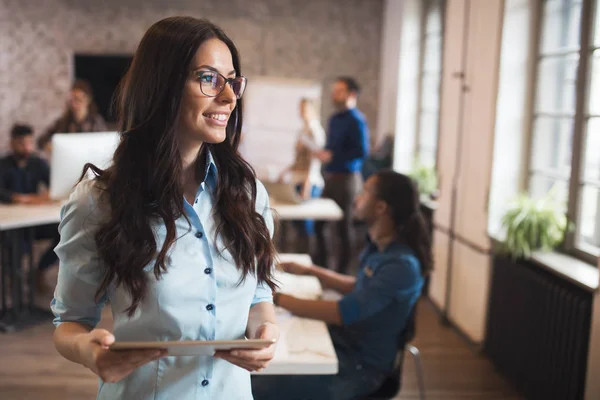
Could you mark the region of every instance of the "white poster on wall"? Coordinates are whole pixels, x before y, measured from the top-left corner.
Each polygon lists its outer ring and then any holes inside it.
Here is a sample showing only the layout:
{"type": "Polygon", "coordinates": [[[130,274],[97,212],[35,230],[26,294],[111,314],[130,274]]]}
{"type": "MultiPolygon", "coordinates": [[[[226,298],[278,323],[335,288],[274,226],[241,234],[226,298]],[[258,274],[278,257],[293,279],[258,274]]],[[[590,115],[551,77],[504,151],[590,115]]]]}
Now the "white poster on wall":
{"type": "Polygon", "coordinates": [[[259,178],[267,180],[275,179],[281,171],[293,161],[295,149],[295,142],[303,124],[300,115],[300,101],[304,98],[308,98],[314,101],[316,110],[321,110],[322,85],[318,82],[305,80],[265,77],[249,77],[248,86],[244,95],[244,119],[242,141],[240,151],[247,161],[254,167],[259,178]]]}

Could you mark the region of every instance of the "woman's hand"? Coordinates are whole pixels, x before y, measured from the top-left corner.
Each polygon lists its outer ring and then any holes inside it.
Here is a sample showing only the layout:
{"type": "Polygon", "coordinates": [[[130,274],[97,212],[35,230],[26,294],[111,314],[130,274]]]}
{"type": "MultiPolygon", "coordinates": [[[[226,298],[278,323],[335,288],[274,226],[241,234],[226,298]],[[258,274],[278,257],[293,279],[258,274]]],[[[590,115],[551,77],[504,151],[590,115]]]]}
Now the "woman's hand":
{"type": "Polygon", "coordinates": [[[137,368],[147,363],[158,359],[167,355],[167,350],[152,349],[144,350],[110,351],[109,347],[115,340],[114,336],[109,332],[103,329],[95,329],[86,334],[81,334],[77,340],[77,345],[83,365],[90,369],[105,382],[113,383],[119,381],[127,376],[137,368]]]}
{"type": "MultiPolygon", "coordinates": [[[[217,351],[214,356],[214,357],[223,359],[231,363],[247,370],[251,372],[256,371],[261,372],[273,358],[275,353],[276,343],[274,343],[264,349],[254,350],[243,350],[217,351]]],[[[279,340],[279,328],[275,323],[267,322],[260,325],[251,339],[258,339],[279,340]]]]}
{"type": "Polygon", "coordinates": [[[310,273],[310,267],[306,265],[301,264],[294,262],[286,262],[278,264],[280,267],[284,272],[296,275],[309,275],[310,273]]]}

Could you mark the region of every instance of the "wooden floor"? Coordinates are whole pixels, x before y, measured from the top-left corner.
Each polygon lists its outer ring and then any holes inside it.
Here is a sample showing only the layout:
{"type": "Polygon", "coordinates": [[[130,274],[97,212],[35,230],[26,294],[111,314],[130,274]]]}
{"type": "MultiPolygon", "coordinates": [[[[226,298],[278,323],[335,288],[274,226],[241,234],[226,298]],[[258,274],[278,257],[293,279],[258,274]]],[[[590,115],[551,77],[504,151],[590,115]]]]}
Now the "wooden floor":
{"type": "MultiPolygon", "coordinates": [[[[49,323],[42,326],[33,327],[17,333],[7,334],[0,334],[0,400],[74,400],[95,398],[97,383],[95,376],[84,368],[60,357],[54,349],[51,337],[54,327],[49,323]]],[[[468,346],[465,341],[451,329],[440,324],[438,316],[428,301],[424,300],[419,306],[417,320],[417,336],[413,344],[420,348],[424,369],[427,400],[514,400],[522,398],[515,394],[502,378],[497,375],[489,361],[476,351],[468,346]]],[[[402,393],[397,399],[419,399],[414,364],[411,359],[407,358],[404,369],[404,385],[402,393]]],[[[110,323],[105,321],[102,325],[106,326],[110,323]]]]}

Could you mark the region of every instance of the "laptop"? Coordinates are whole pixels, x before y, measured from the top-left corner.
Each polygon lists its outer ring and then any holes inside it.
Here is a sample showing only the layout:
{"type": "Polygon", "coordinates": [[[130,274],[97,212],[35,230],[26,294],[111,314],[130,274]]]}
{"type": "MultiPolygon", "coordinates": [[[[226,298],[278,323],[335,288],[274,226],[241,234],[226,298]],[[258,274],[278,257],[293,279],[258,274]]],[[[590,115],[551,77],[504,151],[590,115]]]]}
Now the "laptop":
{"type": "Polygon", "coordinates": [[[279,203],[286,204],[299,204],[304,202],[304,200],[298,193],[294,184],[289,183],[269,182],[263,182],[264,185],[270,197],[279,203]]]}
{"type": "Polygon", "coordinates": [[[68,198],[81,175],[85,164],[89,162],[102,169],[106,168],[111,163],[114,152],[120,140],[118,132],[95,132],[93,133],[57,133],[52,136],[52,148],[50,168],[50,186],[49,195],[52,200],[63,200],[68,198]]]}

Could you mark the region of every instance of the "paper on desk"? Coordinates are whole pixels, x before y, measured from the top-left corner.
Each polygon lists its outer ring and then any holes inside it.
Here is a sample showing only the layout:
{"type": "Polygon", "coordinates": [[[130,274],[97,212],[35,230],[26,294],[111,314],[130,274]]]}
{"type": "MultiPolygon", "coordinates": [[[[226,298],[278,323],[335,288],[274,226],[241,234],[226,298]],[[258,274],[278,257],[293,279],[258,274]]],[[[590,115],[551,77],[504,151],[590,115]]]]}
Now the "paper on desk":
{"type": "Polygon", "coordinates": [[[318,279],[312,276],[300,276],[287,273],[279,270],[275,270],[274,277],[280,288],[279,291],[282,293],[290,294],[296,297],[306,299],[318,299],[322,292],[322,288],[318,279]]]}

